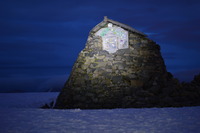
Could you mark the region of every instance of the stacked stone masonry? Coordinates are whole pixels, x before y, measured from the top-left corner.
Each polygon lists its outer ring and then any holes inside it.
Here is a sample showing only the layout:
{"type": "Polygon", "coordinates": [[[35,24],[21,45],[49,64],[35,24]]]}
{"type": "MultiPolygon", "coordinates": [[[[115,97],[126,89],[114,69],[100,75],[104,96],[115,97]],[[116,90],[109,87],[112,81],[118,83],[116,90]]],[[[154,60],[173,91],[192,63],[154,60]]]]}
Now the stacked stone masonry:
{"type": "MultiPolygon", "coordinates": [[[[121,108],[144,107],[167,106],[174,106],[179,103],[173,101],[180,94],[176,94],[180,85],[178,81],[172,77],[172,75],[167,71],[162,57],[160,51],[160,46],[148,38],[140,32],[128,31],[129,45],[127,49],[119,49],[114,53],[110,53],[102,48],[102,36],[96,36],[95,33],[100,29],[106,27],[110,23],[107,18],[91,30],[85,47],[80,53],[77,60],[74,65],[70,76],[59,96],[56,103],[55,108],[77,108],[86,109],[109,108],[121,108]]],[[[113,23],[111,23],[115,26],[120,26],[113,23]]]]}

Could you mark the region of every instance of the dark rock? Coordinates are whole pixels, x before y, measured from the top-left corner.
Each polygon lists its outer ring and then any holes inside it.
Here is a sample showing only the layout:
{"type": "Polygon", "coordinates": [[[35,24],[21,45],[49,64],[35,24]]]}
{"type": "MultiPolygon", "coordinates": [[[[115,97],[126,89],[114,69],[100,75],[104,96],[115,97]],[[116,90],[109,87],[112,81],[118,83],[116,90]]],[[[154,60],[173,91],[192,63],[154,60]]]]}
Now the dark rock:
{"type": "Polygon", "coordinates": [[[159,94],[161,90],[160,86],[153,86],[147,89],[152,93],[157,94],[155,95],[159,95],[159,94]]]}
{"type": "Polygon", "coordinates": [[[113,76],[112,78],[112,82],[115,84],[116,83],[120,83],[122,80],[122,76],[113,76]]]}
{"type": "Polygon", "coordinates": [[[199,74],[194,76],[194,79],[190,82],[193,84],[197,85],[199,88],[200,84],[200,72],[199,74]]]}
{"type": "Polygon", "coordinates": [[[160,99],[160,102],[163,107],[168,107],[172,106],[174,101],[173,100],[171,97],[166,96],[166,97],[160,99]]]}

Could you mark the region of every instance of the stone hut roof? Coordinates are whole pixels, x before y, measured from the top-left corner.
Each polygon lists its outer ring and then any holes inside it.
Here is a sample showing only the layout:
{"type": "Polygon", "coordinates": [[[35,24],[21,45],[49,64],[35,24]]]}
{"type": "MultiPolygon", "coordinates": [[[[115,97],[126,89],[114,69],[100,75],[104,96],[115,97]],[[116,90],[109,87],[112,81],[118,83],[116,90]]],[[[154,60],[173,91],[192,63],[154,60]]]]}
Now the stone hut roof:
{"type": "Polygon", "coordinates": [[[120,27],[129,31],[137,33],[144,36],[148,36],[142,32],[139,31],[125,24],[115,21],[111,19],[108,19],[107,16],[104,16],[104,20],[95,26],[90,32],[90,33],[94,33],[98,31],[100,29],[104,27],[106,27],[104,26],[108,23],[111,23],[120,27]]]}

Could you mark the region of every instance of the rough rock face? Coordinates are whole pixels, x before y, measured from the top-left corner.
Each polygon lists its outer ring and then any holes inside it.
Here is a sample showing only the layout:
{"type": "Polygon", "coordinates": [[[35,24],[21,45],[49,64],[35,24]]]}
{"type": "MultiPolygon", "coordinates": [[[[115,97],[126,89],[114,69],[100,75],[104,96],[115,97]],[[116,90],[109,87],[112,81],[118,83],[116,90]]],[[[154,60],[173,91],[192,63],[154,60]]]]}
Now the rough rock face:
{"type": "Polygon", "coordinates": [[[160,52],[160,46],[146,37],[146,35],[126,25],[109,19],[105,17],[103,21],[91,30],[85,47],[80,53],[77,60],[74,65],[71,74],[69,78],[57,99],[55,108],[80,108],[84,109],[107,108],[118,108],[141,107],[152,107],[162,105],[164,101],[174,100],[168,97],[168,93],[170,93],[179,85],[175,79],[173,79],[172,75],[166,71],[166,68],[160,52]]]}

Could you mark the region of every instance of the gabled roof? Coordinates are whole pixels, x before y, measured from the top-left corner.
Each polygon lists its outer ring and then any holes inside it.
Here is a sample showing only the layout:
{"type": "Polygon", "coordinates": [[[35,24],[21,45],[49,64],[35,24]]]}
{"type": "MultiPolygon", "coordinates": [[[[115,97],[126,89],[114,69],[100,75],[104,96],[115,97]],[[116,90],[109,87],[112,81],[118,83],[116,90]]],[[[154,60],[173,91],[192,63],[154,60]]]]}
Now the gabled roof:
{"type": "Polygon", "coordinates": [[[142,32],[139,31],[125,24],[115,21],[111,19],[108,19],[107,16],[104,16],[104,20],[95,26],[90,32],[91,33],[92,32],[96,32],[100,29],[104,27],[106,27],[104,26],[108,23],[111,23],[120,27],[129,31],[137,33],[144,36],[148,36],[142,32]]]}

